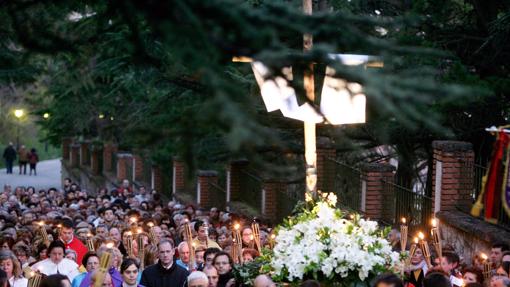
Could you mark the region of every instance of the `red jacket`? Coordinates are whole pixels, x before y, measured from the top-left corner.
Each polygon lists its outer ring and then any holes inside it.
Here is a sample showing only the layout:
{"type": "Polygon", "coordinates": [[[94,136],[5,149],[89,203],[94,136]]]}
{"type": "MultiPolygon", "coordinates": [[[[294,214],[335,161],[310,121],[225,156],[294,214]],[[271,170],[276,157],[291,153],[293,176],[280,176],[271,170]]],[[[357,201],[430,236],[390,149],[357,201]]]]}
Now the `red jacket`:
{"type": "Polygon", "coordinates": [[[66,250],[69,249],[70,249],[74,250],[77,254],[77,263],[78,265],[82,265],[82,260],[84,256],[88,251],[88,249],[80,240],[73,236],[73,238],[70,243],[64,242],[66,250]]]}

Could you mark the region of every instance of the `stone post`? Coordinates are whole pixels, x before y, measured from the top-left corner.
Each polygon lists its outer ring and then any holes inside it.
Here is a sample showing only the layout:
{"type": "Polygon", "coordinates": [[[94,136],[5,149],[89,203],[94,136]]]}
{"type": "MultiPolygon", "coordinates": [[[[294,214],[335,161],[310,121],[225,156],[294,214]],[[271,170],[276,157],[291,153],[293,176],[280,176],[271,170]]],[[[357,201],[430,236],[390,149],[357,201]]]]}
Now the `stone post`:
{"type": "Polygon", "coordinates": [[[71,137],[64,137],[62,140],[62,156],[63,160],[70,160],[70,145],[72,144],[73,138],[71,137]]]}
{"type": "Polygon", "coordinates": [[[155,190],[160,193],[163,193],[163,181],[161,169],[159,166],[155,165],[152,166],[151,175],[151,188],[155,190]]]}
{"type": "Polygon", "coordinates": [[[441,211],[453,211],[459,208],[463,210],[468,211],[472,203],[472,199],[471,194],[473,190],[474,182],[474,154],[472,144],[467,142],[453,141],[435,141],[432,143],[433,151],[433,175],[432,196],[434,213],[441,211]]]}
{"type": "Polygon", "coordinates": [[[138,154],[134,154],[132,158],[133,173],[132,171],[133,176],[132,181],[142,181],[143,179],[143,173],[144,167],[143,158],[138,154]]]}
{"type": "Polygon", "coordinates": [[[279,191],[281,187],[281,183],[277,181],[272,179],[268,179],[263,182],[262,191],[262,195],[261,210],[263,216],[270,219],[274,221],[277,215],[278,201],[277,196],[279,191]]]}
{"type": "Polygon", "coordinates": [[[117,167],[116,171],[117,171],[116,177],[119,182],[120,182],[125,179],[131,180],[131,179],[128,174],[132,171],[128,170],[131,168],[132,159],[132,155],[129,153],[118,153],[116,154],[117,158],[117,167]]]}
{"type": "Polygon", "coordinates": [[[71,167],[79,167],[80,159],[80,149],[81,145],[79,144],[71,144],[70,148],[71,150],[70,161],[71,167]]]}
{"type": "Polygon", "coordinates": [[[117,145],[116,145],[112,143],[106,143],[104,144],[103,153],[103,170],[109,172],[113,171],[112,161],[112,157],[116,155],[115,154],[117,151],[117,145]]]}
{"type": "Polygon", "coordinates": [[[226,183],[227,203],[227,207],[229,202],[239,200],[242,195],[241,184],[242,176],[242,172],[248,165],[250,163],[246,160],[238,160],[230,162],[227,168],[226,183]]]}
{"type": "Polygon", "coordinates": [[[394,177],[395,167],[389,164],[379,163],[371,163],[362,165],[362,171],[363,175],[361,197],[361,210],[365,213],[365,217],[374,220],[378,220],[383,219],[389,222],[393,222],[395,215],[395,197],[392,184],[394,181],[394,177]]]}
{"type": "Polygon", "coordinates": [[[205,208],[210,208],[213,204],[213,197],[212,199],[213,194],[211,190],[212,187],[210,185],[211,183],[216,184],[218,183],[218,172],[211,170],[198,170],[197,187],[197,192],[196,196],[198,205],[205,208]]]}
{"type": "Polygon", "coordinates": [[[172,194],[181,193],[185,190],[185,165],[183,161],[179,158],[174,156],[173,160],[172,179],[173,182],[172,187],[172,194]]]}

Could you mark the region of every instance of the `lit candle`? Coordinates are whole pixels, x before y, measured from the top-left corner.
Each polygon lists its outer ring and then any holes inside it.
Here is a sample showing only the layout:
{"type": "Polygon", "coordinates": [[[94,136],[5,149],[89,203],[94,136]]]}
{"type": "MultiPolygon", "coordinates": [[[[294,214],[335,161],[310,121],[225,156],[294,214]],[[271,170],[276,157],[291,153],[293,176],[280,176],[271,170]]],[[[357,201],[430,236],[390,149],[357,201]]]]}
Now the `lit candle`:
{"type": "Polygon", "coordinates": [[[401,221],[402,223],[400,226],[401,237],[400,235],[401,252],[406,250],[408,233],[408,227],[406,223],[406,219],[404,216],[401,221]]]}
{"type": "Polygon", "coordinates": [[[240,264],[242,264],[243,260],[242,255],[242,241],[240,231],[240,225],[239,223],[235,223],[234,226],[233,234],[234,244],[233,248],[236,248],[237,258],[237,262],[240,264]]]}
{"type": "Polygon", "coordinates": [[[44,225],[45,225],[44,221],[42,221],[38,223],[40,227],[41,237],[42,235],[43,241],[47,244],[48,244],[50,240],[49,239],[46,229],[44,225]]]}
{"type": "Polygon", "coordinates": [[[32,271],[31,273],[30,271],[30,277],[28,280],[28,287],[39,287],[41,283],[42,279],[42,277],[41,273],[37,271],[37,272],[32,271]]]}
{"type": "Polygon", "coordinates": [[[140,261],[140,270],[143,270],[144,268],[144,260],[145,254],[144,247],[144,235],[143,230],[142,228],[138,228],[137,233],[138,252],[138,256],[140,261]]]}
{"type": "Polygon", "coordinates": [[[94,287],[100,287],[102,286],[105,275],[109,268],[113,257],[113,249],[114,243],[110,242],[106,244],[107,250],[101,255],[100,260],[100,265],[98,271],[98,275],[95,282],[94,287]]]}
{"type": "Polygon", "coordinates": [[[187,243],[189,250],[189,255],[188,270],[191,272],[195,268],[194,264],[195,258],[195,252],[191,227],[187,219],[184,226],[185,230],[185,239],[187,243]]]}
{"type": "Polygon", "coordinates": [[[93,239],[93,235],[90,233],[87,234],[86,244],[89,251],[95,251],[94,241],[93,239]]]}
{"type": "Polygon", "coordinates": [[[154,223],[152,222],[147,223],[147,224],[149,227],[149,238],[152,244],[156,245],[158,244],[158,240],[155,234],[154,229],[154,223]]]}
{"type": "Polygon", "coordinates": [[[128,253],[128,257],[129,257],[133,258],[134,256],[133,243],[133,239],[132,235],[133,235],[131,231],[127,231],[126,233],[127,237],[126,248],[128,253]]]}
{"type": "Polygon", "coordinates": [[[418,236],[420,240],[420,249],[421,249],[426,260],[427,265],[430,267],[431,265],[431,256],[428,244],[423,233],[421,232],[419,232],[418,236]]]}
{"type": "Polygon", "coordinates": [[[481,253],[480,258],[482,259],[483,267],[483,273],[485,280],[491,279],[490,278],[492,274],[492,267],[491,263],[488,259],[488,257],[485,253],[481,253]]]}
{"type": "Polygon", "coordinates": [[[260,231],[259,224],[254,220],[252,224],[252,230],[254,243],[256,248],[259,252],[259,254],[262,250],[260,235],[260,231]]]}
{"type": "Polygon", "coordinates": [[[431,223],[432,225],[431,233],[432,237],[432,241],[437,254],[440,259],[442,256],[442,247],[439,230],[438,223],[438,221],[434,218],[431,223]]]}

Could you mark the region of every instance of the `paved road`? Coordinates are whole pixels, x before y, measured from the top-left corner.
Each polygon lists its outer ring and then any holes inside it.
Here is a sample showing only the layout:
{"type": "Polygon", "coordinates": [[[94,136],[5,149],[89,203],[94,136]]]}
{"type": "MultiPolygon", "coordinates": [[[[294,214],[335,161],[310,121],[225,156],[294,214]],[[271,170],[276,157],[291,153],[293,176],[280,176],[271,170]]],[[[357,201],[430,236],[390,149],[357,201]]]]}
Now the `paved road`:
{"type": "Polygon", "coordinates": [[[55,187],[59,188],[61,185],[61,163],[60,159],[56,159],[52,160],[48,160],[39,162],[37,166],[37,176],[28,176],[29,168],[27,164],[27,175],[19,175],[19,169],[17,165],[13,169],[13,174],[6,174],[6,169],[0,169],[0,190],[3,190],[3,186],[8,183],[13,188],[17,186],[33,186],[37,189],[46,189],[50,187],[55,187]]]}

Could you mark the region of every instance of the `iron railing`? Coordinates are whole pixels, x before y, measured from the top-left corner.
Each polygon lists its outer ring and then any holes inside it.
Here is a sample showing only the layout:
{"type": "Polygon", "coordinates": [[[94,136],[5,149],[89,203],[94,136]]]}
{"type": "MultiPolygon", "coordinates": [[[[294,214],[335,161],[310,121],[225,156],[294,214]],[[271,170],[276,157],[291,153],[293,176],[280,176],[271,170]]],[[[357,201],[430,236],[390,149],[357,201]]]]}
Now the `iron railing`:
{"type": "Polygon", "coordinates": [[[415,192],[410,189],[404,187],[391,182],[383,181],[384,188],[383,191],[384,202],[382,214],[383,220],[386,223],[394,225],[400,222],[401,218],[405,217],[408,223],[410,230],[422,229],[423,230],[429,225],[433,215],[432,202],[432,198],[415,192]]]}
{"type": "Polygon", "coordinates": [[[339,206],[345,208],[360,212],[361,210],[362,181],[362,173],[360,170],[331,158],[328,158],[328,161],[335,163],[335,168],[334,187],[333,191],[337,196],[337,201],[339,206]]]}
{"type": "Polygon", "coordinates": [[[222,187],[219,185],[215,183],[209,182],[210,200],[211,207],[215,207],[219,209],[220,210],[225,210],[226,208],[226,190],[222,187]]]}
{"type": "Polygon", "coordinates": [[[304,201],[304,196],[306,189],[305,179],[303,179],[290,182],[282,182],[281,186],[277,193],[277,199],[278,207],[276,216],[278,223],[286,217],[293,214],[292,213],[299,201],[304,201]]]}
{"type": "Polygon", "coordinates": [[[240,186],[242,187],[241,194],[239,198],[239,201],[248,205],[252,207],[260,214],[262,210],[261,208],[262,204],[262,179],[253,173],[244,170],[241,171],[240,186]]]}

